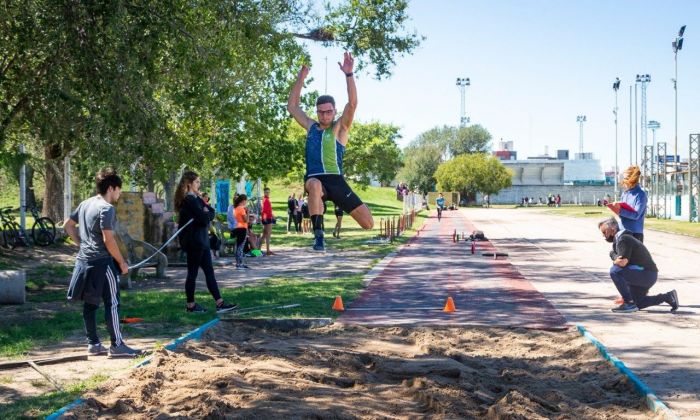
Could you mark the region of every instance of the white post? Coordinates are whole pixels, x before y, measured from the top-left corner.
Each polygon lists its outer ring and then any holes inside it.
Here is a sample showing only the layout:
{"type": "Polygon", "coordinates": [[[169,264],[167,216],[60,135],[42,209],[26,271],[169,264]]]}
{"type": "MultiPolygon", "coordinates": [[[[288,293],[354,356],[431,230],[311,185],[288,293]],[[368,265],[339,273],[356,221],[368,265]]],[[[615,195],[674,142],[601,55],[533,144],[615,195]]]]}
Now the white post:
{"type": "Polygon", "coordinates": [[[71,155],[69,154],[64,157],[64,197],[63,216],[63,220],[67,220],[70,216],[72,208],[71,176],[71,162],[70,164],[71,155]]]}
{"type": "MultiPolygon", "coordinates": [[[[26,226],[26,164],[23,163],[20,169],[20,225],[22,230],[24,231],[26,226]]],[[[22,155],[25,153],[25,148],[23,144],[20,144],[19,150],[22,155]]]]}

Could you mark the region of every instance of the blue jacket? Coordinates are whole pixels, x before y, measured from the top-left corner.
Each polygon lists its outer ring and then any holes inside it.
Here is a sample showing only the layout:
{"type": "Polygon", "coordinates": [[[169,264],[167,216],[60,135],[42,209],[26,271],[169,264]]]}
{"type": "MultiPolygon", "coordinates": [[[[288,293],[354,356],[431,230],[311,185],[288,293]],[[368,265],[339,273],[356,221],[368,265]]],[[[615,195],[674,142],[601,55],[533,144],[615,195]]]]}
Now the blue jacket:
{"type": "Polygon", "coordinates": [[[621,208],[619,213],[621,224],[623,229],[634,233],[643,233],[644,218],[647,208],[647,193],[638,185],[623,192],[620,201],[626,203],[635,210],[632,211],[621,208]]]}

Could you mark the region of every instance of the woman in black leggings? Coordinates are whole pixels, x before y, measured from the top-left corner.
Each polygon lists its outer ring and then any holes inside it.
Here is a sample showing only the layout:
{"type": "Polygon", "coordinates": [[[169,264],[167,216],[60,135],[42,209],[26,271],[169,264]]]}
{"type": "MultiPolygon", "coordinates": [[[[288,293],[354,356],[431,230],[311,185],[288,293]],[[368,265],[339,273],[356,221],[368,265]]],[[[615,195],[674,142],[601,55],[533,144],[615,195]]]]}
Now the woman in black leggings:
{"type": "Polygon", "coordinates": [[[189,170],[182,175],[176,191],[174,200],[175,208],[179,213],[178,223],[182,227],[191,220],[193,221],[180,233],[179,240],[181,247],[187,255],[187,275],[185,285],[187,303],[186,312],[202,313],[207,312],[205,308],[195,302],[195,284],[198,271],[201,266],[205,275],[207,288],[216,302],[216,313],[230,312],[238,307],[234,304],[228,304],[222,299],[214,273],[208,233],[208,227],[215,215],[215,210],[201,199],[199,175],[189,170]]]}
{"type": "Polygon", "coordinates": [[[243,257],[245,244],[248,232],[248,227],[249,219],[246,207],[247,203],[247,196],[244,194],[240,194],[234,201],[234,216],[236,220],[236,227],[232,232],[233,237],[236,239],[236,269],[246,269],[250,268],[244,263],[243,257]]]}

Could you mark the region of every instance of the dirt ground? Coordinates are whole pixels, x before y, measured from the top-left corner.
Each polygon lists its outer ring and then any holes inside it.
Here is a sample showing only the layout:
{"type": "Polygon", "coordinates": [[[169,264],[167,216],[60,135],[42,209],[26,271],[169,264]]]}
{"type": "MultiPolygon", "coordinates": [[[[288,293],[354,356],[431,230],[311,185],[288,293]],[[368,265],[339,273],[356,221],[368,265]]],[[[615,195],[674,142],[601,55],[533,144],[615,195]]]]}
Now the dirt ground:
{"type": "Polygon", "coordinates": [[[385,327],[373,328],[333,325],[312,330],[275,331],[223,321],[197,341],[190,341],[175,352],[160,349],[149,366],[127,372],[85,395],[86,404],[67,414],[82,418],[117,418],[128,419],[184,417],[202,418],[299,419],[401,418],[598,419],[654,418],[627,381],[602,359],[593,346],[572,330],[557,332],[487,328],[442,329],[385,327]]]}

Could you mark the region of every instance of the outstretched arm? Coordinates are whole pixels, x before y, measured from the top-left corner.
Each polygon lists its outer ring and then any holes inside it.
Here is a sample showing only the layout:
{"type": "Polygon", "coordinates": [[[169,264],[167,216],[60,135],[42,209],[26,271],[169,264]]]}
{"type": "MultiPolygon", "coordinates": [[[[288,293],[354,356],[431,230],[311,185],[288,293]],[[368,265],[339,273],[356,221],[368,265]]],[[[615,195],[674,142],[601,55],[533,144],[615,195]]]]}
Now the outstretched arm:
{"type": "Polygon", "coordinates": [[[301,107],[300,102],[301,91],[305,79],[308,75],[310,69],[306,66],[302,66],[295,83],[293,86],[289,96],[287,109],[298,123],[307,131],[314,121],[308,117],[301,107]]]}
{"type": "Polygon", "coordinates": [[[342,116],[340,120],[341,128],[344,133],[339,133],[340,140],[347,142],[347,132],[352,124],[358,100],[357,97],[357,91],[353,74],[354,63],[354,59],[349,52],[344,52],[344,60],[342,64],[338,63],[341,70],[345,74],[348,94],[348,102],[345,106],[342,116]]]}

